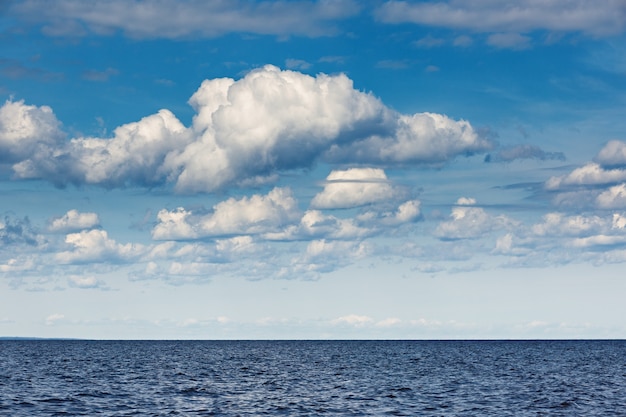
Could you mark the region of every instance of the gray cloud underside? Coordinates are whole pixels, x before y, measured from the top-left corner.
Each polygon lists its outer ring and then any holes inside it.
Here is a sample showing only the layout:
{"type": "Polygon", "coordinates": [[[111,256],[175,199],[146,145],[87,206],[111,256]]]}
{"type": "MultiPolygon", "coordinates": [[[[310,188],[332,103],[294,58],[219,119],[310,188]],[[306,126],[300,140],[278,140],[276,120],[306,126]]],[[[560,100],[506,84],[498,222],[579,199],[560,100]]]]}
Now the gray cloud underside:
{"type": "Polygon", "coordinates": [[[319,161],[389,166],[417,164],[440,165],[458,156],[484,152],[492,148],[492,143],[475,131],[469,122],[453,120],[444,115],[431,113],[401,114],[390,109],[374,96],[354,89],[351,80],[344,75],[329,76],[322,74],[314,77],[293,71],[282,71],[271,65],[251,72],[238,81],[229,78],[206,80],[189,101],[196,112],[191,128],[184,126],[171,111],[164,109],[139,121],[118,127],[111,138],[79,137],[67,141],[51,109],[27,105],[22,102],[7,102],[0,110],[0,144],[11,157],[16,179],[42,178],[61,186],[69,184],[95,184],[110,188],[129,186],[154,186],[172,182],[179,193],[214,192],[228,186],[249,186],[275,181],[277,173],[292,169],[307,168],[319,161]],[[11,128],[13,113],[21,116],[19,129],[11,128]]]}

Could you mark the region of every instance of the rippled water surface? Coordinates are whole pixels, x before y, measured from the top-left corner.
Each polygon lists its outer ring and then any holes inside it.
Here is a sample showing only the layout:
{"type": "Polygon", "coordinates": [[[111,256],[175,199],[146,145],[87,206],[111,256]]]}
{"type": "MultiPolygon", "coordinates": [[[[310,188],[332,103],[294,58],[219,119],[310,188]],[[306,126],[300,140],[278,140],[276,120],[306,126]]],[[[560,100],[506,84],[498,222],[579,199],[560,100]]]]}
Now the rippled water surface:
{"type": "Polygon", "coordinates": [[[593,416],[626,415],[626,341],[0,341],[0,416],[245,416],[268,415],[304,416],[326,415],[347,416],[593,416]]]}

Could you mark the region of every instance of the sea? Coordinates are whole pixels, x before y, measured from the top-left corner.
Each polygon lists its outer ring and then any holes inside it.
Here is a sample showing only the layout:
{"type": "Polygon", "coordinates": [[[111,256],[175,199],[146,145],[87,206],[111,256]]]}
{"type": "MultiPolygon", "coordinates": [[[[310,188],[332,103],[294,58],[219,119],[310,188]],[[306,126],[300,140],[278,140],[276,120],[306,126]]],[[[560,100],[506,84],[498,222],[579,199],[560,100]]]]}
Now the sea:
{"type": "Polygon", "coordinates": [[[0,344],[0,416],[34,416],[522,416],[626,416],[626,341],[97,341],[75,340],[2,340],[0,344]]]}

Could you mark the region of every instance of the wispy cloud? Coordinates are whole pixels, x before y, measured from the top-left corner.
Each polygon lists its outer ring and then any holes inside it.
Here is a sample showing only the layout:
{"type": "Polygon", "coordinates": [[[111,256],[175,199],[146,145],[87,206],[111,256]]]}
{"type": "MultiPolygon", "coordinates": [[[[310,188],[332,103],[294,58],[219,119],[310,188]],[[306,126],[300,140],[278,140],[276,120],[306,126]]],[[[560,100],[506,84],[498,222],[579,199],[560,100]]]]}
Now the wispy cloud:
{"type": "Polygon", "coordinates": [[[581,32],[595,36],[607,36],[622,33],[626,28],[626,10],[620,0],[611,0],[604,2],[600,8],[594,3],[582,0],[561,0],[541,2],[533,1],[509,2],[474,0],[449,0],[437,2],[423,2],[387,1],[376,10],[375,14],[377,18],[386,23],[401,23],[408,22],[425,25],[470,30],[478,32],[524,33],[536,30],[545,30],[561,32],[581,32]]]}
{"type": "Polygon", "coordinates": [[[40,24],[44,33],[51,36],[83,36],[90,32],[101,36],[111,35],[120,31],[131,37],[140,39],[161,38],[177,39],[193,36],[211,38],[234,32],[282,36],[296,35],[313,37],[333,35],[339,31],[333,22],[355,15],[360,9],[358,3],[352,0],[322,1],[264,1],[256,2],[215,0],[211,1],[186,0],[182,1],[161,0],[152,2],[115,0],[111,1],[94,1],[87,3],[77,0],[58,0],[53,7],[41,0],[26,0],[10,6],[8,12],[23,20],[40,24]]]}

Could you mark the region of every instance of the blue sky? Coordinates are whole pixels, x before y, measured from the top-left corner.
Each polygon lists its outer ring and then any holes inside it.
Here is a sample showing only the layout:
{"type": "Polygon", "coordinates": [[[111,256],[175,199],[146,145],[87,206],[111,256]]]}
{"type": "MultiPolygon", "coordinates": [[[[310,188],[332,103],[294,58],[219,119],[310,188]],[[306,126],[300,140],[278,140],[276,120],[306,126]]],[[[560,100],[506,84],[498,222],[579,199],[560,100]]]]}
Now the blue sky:
{"type": "Polygon", "coordinates": [[[382,338],[625,338],[626,186],[626,4],[618,0],[599,3],[571,0],[502,2],[489,0],[410,2],[388,1],[53,1],[29,0],[2,4],[0,23],[0,335],[115,339],[382,338]]]}

